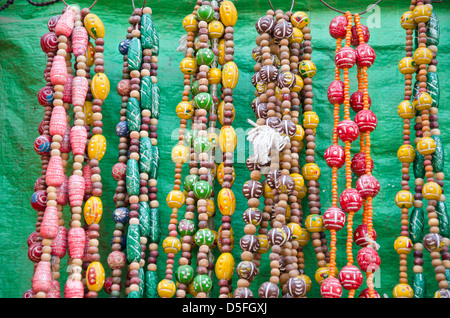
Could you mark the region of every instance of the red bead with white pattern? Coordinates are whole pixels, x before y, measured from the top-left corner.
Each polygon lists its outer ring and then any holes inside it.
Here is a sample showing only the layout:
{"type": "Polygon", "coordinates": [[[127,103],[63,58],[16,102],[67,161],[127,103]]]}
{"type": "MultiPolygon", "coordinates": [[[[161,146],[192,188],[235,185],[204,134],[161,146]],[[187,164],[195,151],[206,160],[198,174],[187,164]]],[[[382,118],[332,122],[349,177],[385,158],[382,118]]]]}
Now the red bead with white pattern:
{"type": "Polygon", "coordinates": [[[381,260],[379,256],[377,251],[374,249],[369,247],[365,247],[361,249],[360,249],[357,256],[357,260],[360,267],[362,271],[367,272],[374,272],[379,269],[381,262],[381,260]]]}
{"type": "Polygon", "coordinates": [[[343,290],[340,282],[337,278],[333,277],[328,277],[323,281],[321,285],[320,290],[322,297],[323,298],[341,298],[343,290]]]}
{"type": "Polygon", "coordinates": [[[355,65],[356,61],[356,53],[354,49],[350,47],[346,46],[343,46],[336,54],[335,59],[335,63],[338,68],[343,69],[349,69],[353,67],[355,65]]]}
{"type": "Polygon", "coordinates": [[[356,55],[356,62],[357,66],[361,68],[366,67],[368,68],[372,66],[375,60],[376,56],[376,54],[374,50],[370,45],[366,44],[361,44],[356,47],[355,51],[356,55]]]}
{"type": "Polygon", "coordinates": [[[333,80],[335,81],[331,82],[328,88],[327,95],[329,102],[334,105],[337,104],[343,104],[345,99],[344,90],[344,84],[343,82],[338,80],[333,80]]]}
{"type": "Polygon", "coordinates": [[[373,197],[372,198],[376,196],[380,190],[380,184],[378,180],[372,175],[365,174],[361,176],[360,176],[356,183],[356,188],[360,193],[363,198],[366,199],[369,197],[373,197]]]}
{"type": "Polygon", "coordinates": [[[355,189],[351,188],[347,189],[345,189],[342,193],[339,199],[340,207],[341,205],[342,210],[348,213],[351,212],[356,212],[360,210],[362,206],[362,197],[360,193],[355,189]]]}
{"type": "Polygon", "coordinates": [[[342,15],[333,18],[329,26],[329,32],[332,37],[336,39],[339,38],[344,39],[346,36],[346,34],[348,22],[346,17],[342,15]]]}
{"type": "MultiPolygon", "coordinates": [[[[355,47],[359,46],[360,43],[356,25],[353,25],[351,29],[352,36],[351,39],[351,44],[355,47]]],[[[369,43],[368,42],[370,38],[370,34],[369,30],[367,26],[361,24],[361,29],[363,34],[363,38],[365,43],[369,43]]]]}
{"type": "Polygon", "coordinates": [[[324,225],[327,230],[334,230],[338,231],[342,229],[344,227],[346,220],[345,212],[341,209],[337,207],[331,207],[327,209],[323,215],[323,221],[324,225]]]}
{"type": "Polygon", "coordinates": [[[349,290],[353,289],[357,289],[362,285],[363,281],[363,276],[359,268],[353,265],[349,265],[342,267],[342,268],[339,274],[339,279],[344,289],[349,290]]]}
{"type": "MultiPolygon", "coordinates": [[[[351,164],[351,169],[354,174],[358,176],[360,176],[366,173],[366,158],[364,153],[358,153],[353,156],[351,164]]],[[[373,161],[370,157],[370,163],[371,161],[370,167],[370,171],[373,171],[373,161]]]]}
{"type": "MultiPolygon", "coordinates": [[[[364,108],[364,95],[362,91],[357,91],[353,93],[350,98],[350,105],[353,111],[357,113],[358,112],[363,110],[364,108]]],[[[368,98],[368,103],[370,109],[371,104],[371,100],[369,96],[367,96],[368,98]]]]}
{"type": "Polygon", "coordinates": [[[350,120],[343,120],[338,124],[337,128],[337,132],[339,139],[343,141],[343,142],[348,141],[352,142],[356,140],[358,138],[359,134],[359,130],[358,126],[354,121],[350,120]]]}
{"type": "MultiPolygon", "coordinates": [[[[353,240],[355,244],[361,247],[366,247],[370,243],[367,239],[369,236],[368,228],[367,224],[360,224],[355,230],[353,234],[353,240]]],[[[377,237],[377,233],[376,233],[375,229],[372,229],[372,240],[375,241],[377,237]]]]}
{"type": "MultiPolygon", "coordinates": [[[[367,288],[365,289],[360,293],[359,298],[370,298],[369,289],[367,288]]],[[[380,294],[375,290],[373,290],[374,296],[374,298],[381,298],[380,294]]]]}
{"type": "Polygon", "coordinates": [[[324,158],[328,166],[332,168],[335,167],[339,169],[340,168],[344,165],[345,161],[345,152],[344,148],[338,145],[332,145],[326,150],[324,154],[324,158]]]}
{"type": "Polygon", "coordinates": [[[373,112],[374,111],[368,110],[361,110],[356,114],[355,118],[355,122],[358,126],[360,132],[370,132],[374,131],[376,127],[378,122],[377,118],[373,112]]]}

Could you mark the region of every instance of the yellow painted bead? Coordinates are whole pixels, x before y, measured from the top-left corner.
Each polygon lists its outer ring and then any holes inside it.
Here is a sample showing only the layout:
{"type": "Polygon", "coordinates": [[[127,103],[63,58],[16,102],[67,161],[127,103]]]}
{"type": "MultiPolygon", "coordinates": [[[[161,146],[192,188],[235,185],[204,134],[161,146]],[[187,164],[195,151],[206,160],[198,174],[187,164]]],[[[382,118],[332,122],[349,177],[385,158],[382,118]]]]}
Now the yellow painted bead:
{"type": "Polygon", "coordinates": [[[440,185],[438,183],[434,182],[426,182],[422,189],[422,193],[423,197],[427,200],[439,200],[442,194],[442,189],[440,185]]]}
{"type": "Polygon", "coordinates": [[[412,250],[413,246],[412,242],[410,238],[406,236],[400,236],[395,240],[394,245],[394,249],[396,250],[397,254],[404,254],[409,255],[412,250]]]}
{"type": "Polygon", "coordinates": [[[327,265],[327,267],[321,267],[316,270],[315,275],[315,279],[318,284],[321,285],[324,280],[330,276],[330,269],[327,265]]]}
{"type": "Polygon", "coordinates": [[[433,54],[431,50],[425,47],[420,47],[416,49],[413,56],[416,64],[418,65],[425,64],[427,65],[430,64],[430,63],[433,58],[433,54]]]}
{"type": "Polygon", "coordinates": [[[299,63],[299,70],[300,74],[303,78],[308,77],[312,78],[313,77],[314,77],[317,71],[317,69],[314,63],[310,60],[304,60],[299,63]]]}
{"type": "Polygon", "coordinates": [[[221,39],[218,44],[218,49],[219,53],[218,56],[218,61],[220,65],[224,65],[225,63],[225,40],[223,39],[221,39]]]}
{"type": "Polygon", "coordinates": [[[423,22],[427,22],[430,18],[432,13],[431,9],[426,5],[418,5],[414,8],[413,13],[414,21],[417,23],[423,22]]]}
{"type": "Polygon", "coordinates": [[[175,295],[176,291],[176,285],[172,280],[164,279],[158,284],[157,288],[158,294],[161,298],[171,298],[175,295]]]}
{"type": "Polygon", "coordinates": [[[106,140],[104,136],[99,134],[98,135],[94,135],[90,140],[88,146],[88,155],[90,160],[95,159],[99,161],[102,159],[106,151],[106,140]]]}
{"type": "Polygon", "coordinates": [[[195,16],[196,15],[190,14],[183,19],[182,25],[186,32],[197,32],[198,30],[198,22],[195,16]]]}
{"type": "Polygon", "coordinates": [[[296,125],[296,131],[295,135],[290,139],[293,140],[294,140],[299,142],[303,140],[305,133],[303,127],[300,125],[296,125]]]}
{"type": "Polygon", "coordinates": [[[303,89],[304,85],[303,79],[299,75],[295,74],[295,85],[292,89],[293,92],[299,92],[303,89]]]}
{"type": "Polygon", "coordinates": [[[263,194],[264,198],[267,198],[274,199],[274,197],[272,193],[272,189],[270,187],[267,183],[268,182],[264,182],[263,185],[263,194]]]}
{"type": "Polygon", "coordinates": [[[176,145],[172,150],[172,159],[174,163],[182,163],[182,164],[186,163],[189,159],[190,152],[188,147],[187,147],[183,145],[176,145]]]}
{"type": "Polygon", "coordinates": [[[286,208],[286,212],[285,217],[286,223],[289,223],[291,215],[291,209],[289,205],[286,208]]]}
{"type": "Polygon", "coordinates": [[[302,29],[309,24],[309,19],[308,15],[305,12],[299,11],[292,14],[290,20],[293,26],[299,29],[302,29]]]}
{"type": "Polygon", "coordinates": [[[293,32],[291,36],[290,38],[289,36],[289,42],[292,43],[302,43],[304,38],[303,34],[301,30],[295,27],[293,28],[293,32]]]}
{"type": "Polygon", "coordinates": [[[176,112],[177,116],[181,119],[185,119],[189,120],[192,116],[194,113],[194,106],[193,106],[191,101],[181,101],[176,107],[176,112]]]}
{"type": "Polygon", "coordinates": [[[100,38],[104,38],[105,34],[105,29],[103,24],[101,20],[96,14],[90,13],[85,16],[84,21],[84,26],[86,29],[90,37],[94,39],[100,38]]]}
{"type": "Polygon", "coordinates": [[[401,283],[399,284],[398,284],[394,287],[393,294],[394,298],[413,298],[414,295],[413,290],[410,285],[401,283]]]}
{"type": "Polygon", "coordinates": [[[206,205],[208,218],[209,217],[214,217],[215,215],[215,207],[214,200],[210,199],[206,199],[207,203],[206,205]]]}
{"type": "Polygon", "coordinates": [[[312,286],[312,282],[309,276],[305,275],[306,274],[302,274],[296,277],[300,277],[298,278],[303,279],[306,285],[306,291],[307,293],[311,290],[312,286]]]}
{"type": "Polygon", "coordinates": [[[215,272],[218,279],[222,279],[229,280],[232,278],[234,272],[235,266],[235,261],[231,253],[222,253],[218,258],[216,262],[215,268],[215,272]]]}
{"type": "Polygon", "coordinates": [[[103,211],[103,208],[102,201],[99,197],[93,196],[86,201],[83,211],[86,224],[89,225],[94,224],[92,223],[98,224],[101,219],[103,211]]]}
{"type": "MultiPolygon", "coordinates": [[[[225,110],[224,105],[224,101],[221,101],[218,108],[217,113],[218,119],[222,126],[224,126],[224,121],[225,117],[224,112],[225,110]]],[[[234,121],[235,117],[235,109],[233,106],[232,113],[231,121],[234,121]]]]}
{"type": "Polygon", "coordinates": [[[231,126],[223,126],[221,129],[219,137],[219,145],[223,153],[228,152],[232,152],[236,149],[237,141],[237,137],[234,128],[231,126]]]}
{"type": "Polygon", "coordinates": [[[293,178],[295,185],[295,190],[297,191],[301,191],[305,184],[303,176],[297,173],[293,173],[289,175],[293,178]]]}
{"type": "Polygon", "coordinates": [[[218,145],[219,139],[219,136],[214,132],[209,132],[207,135],[207,137],[211,144],[211,146],[214,150],[218,145]]]}
{"type": "Polygon", "coordinates": [[[190,57],[185,57],[180,63],[180,70],[185,74],[192,74],[197,72],[198,67],[197,63],[195,59],[190,57]]]}
{"type": "Polygon", "coordinates": [[[220,69],[216,68],[210,68],[207,74],[208,82],[210,85],[213,84],[220,84],[222,79],[222,73],[220,69]]]}
{"type": "Polygon", "coordinates": [[[321,232],[324,230],[323,221],[323,219],[321,215],[314,214],[310,214],[305,220],[305,226],[306,228],[310,233],[321,232]]]}
{"type": "Polygon", "coordinates": [[[86,125],[90,125],[90,127],[93,123],[93,114],[92,109],[93,103],[90,101],[85,101],[83,105],[82,110],[85,116],[85,121],[86,125]]]}
{"type": "Polygon", "coordinates": [[[260,246],[259,249],[257,251],[258,253],[263,254],[267,253],[269,251],[270,247],[270,243],[267,235],[263,234],[257,235],[257,237],[260,246]]]}
{"type": "Polygon", "coordinates": [[[103,73],[97,73],[93,78],[91,82],[91,92],[94,97],[99,99],[104,100],[106,99],[109,93],[110,89],[110,83],[108,77],[103,73]]]}
{"type": "Polygon", "coordinates": [[[415,109],[416,110],[420,111],[425,110],[427,110],[431,108],[433,102],[432,98],[430,94],[426,92],[422,92],[417,95],[416,96],[413,101],[413,105],[415,109]]]}
{"type": "Polygon", "coordinates": [[[304,228],[302,228],[301,234],[298,240],[300,246],[306,246],[310,240],[310,234],[308,230],[304,228]]]}
{"type": "Polygon", "coordinates": [[[217,198],[217,202],[219,209],[223,216],[224,215],[231,216],[234,214],[236,207],[236,200],[234,194],[232,190],[227,188],[222,188],[219,193],[217,198]]]}
{"type": "Polygon", "coordinates": [[[181,249],[181,243],[179,239],[175,237],[169,236],[165,238],[162,245],[163,249],[166,254],[170,253],[177,254],[181,249]]]}
{"type": "Polygon", "coordinates": [[[418,68],[418,67],[413,58],[411,57],[405,57],[401,60],[400,61],[398,67],[400,72],[403,74],[412,74],[416,72],[418,68]]]}
{"type": "Polygon", "coordinates": [[[416,113],[415,109],[413,105],[410,101],[406,100],[403,100],[399,105],[397,109],[397,111],[399,115],[402,119],[411,119],[415,117],[415,113],[416,113]]]}
{"type": "Polygon", "coordinates": [[[318,126],[319,122],[319,118],[317,114],[315,112],[311,111],[307,111],[304,113],[303,120],[303,125],[304,129],[314,129],[318,126]]]}
{"type": "Polygon", "coordinates": [[[86,58],[86,64],[88,67],[92,67],[94,64],[95,59],[94,58],[95,52],[94,45],[90,42],[88,42],[88,45],[85,56],[86,58]]]}
{"type": "Polygon", "coordinates": [[[434,153],[436,149],[437,146],[436,142],[433,138],[429,137],[422,137],[417,144],[417,151],[422,155],[429,155],[434,153]]]}
{"type": "Polygon", "coordinates": [[[92,291],[99,292],[103,287],[105,280],[105,271],[101,263],[97,261],[90,263],[86,271],[86,285],[90,291],[92,291]]]}
{"type": "Polygon", "coordinates": [[[414,161],[415,157],[416,154],[413,146],[409,145],[402,145],[397,152],[398,159],[403,163],[411,163],[414,161]]]}
{"type": "Polygon", "coordinates": [[[257,92],[260,94],[262,94],[266,91],[267,87],[266,83],[262,82],[257,82],[255,87],[257,92]]]}
{"type": "Polygon", "coordinates": [[[280,88],[277,85],[275,88],[275,97],[280,101],[284,100],[283,99],[283,95],[280,88]]]}
{"type": "Polygon", "coordinates": [[[302,174],[305,180],[318,180],[320,177],[321,173],[320,169],[317,164],[313,163],[306,163],[302,168],[302,174]]]}
{"type": "Polygon", "coordinates": [[[213,21],[208,24],[208,36],[211,38],[221,38],[224,33],[224,25],[219,21],[213,21]]]}
{"type": "Polygon", "coordinates": [[[395,199],[396,205],[400,208],[410,208],[413,206],[414,198],[414,197],[410,191],[402,190],[396,193],[395,199]]]}
{"type": "Polygon", "coordinates": [[[220,6],[219,12],[220,14],[220,19],[225,27],[231,26],[232,27],[236,24],[238,16],[237,11],[233,3],[233,2],[226,0],[225,2],[224,0],[220,6]]]}
{"type": "Polygon", "coordinates": [[[238,82],[239,78],[239,70],[235,62],[230,61],[226,63],[223,67],[222,74],[222,84],[224,88],[234,89],[236,86],[238,82]]]}
{"type": "Polygon", "coordinates": [[[298,241],[300,239],[302,230],[301,226],[297,223],[290,223],[286,225],[291,229],[292,233],[292,239],[296,241],[298,241]]]}
{"type": "Polygon", "coordinates": [[[417,27],[417,25],[415,21],[414,20],[413,12],[411,11],[406,11],[401,17],[401,25],[403,29],[408,30],[415,30],[417,27]]]}
{"type": "MultiPolygon", "coordinates": [[[[217,180],[221,186],[224,180],[223,179],[225,175],[224,173],[224,169],[225,167],[223,163],[221,163],[217,168],[217,180]]],[[[232,169],[232,178],[231,185],[233,185],[235,180],[235,170],[233,166],[232,169]]]]}
{"type": "Polygon", "coordinates": [[[171,191],[170,191],[166,198],[167,206],[168,204],[169,208],[174,208],[178,209],[182,207],[184,205],[185,201],[185,196],[183,193],[183,192],[177,190],[173,190],[171,191]]]}

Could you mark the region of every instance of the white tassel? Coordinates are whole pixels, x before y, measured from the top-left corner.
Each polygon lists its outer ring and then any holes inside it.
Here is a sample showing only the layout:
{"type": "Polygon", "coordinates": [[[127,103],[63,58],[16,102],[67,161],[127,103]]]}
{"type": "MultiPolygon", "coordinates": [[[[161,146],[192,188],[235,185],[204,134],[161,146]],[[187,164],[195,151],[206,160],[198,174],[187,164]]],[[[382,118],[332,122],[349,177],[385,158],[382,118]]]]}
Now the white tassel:
{"type": "Polygon", "coordinates": [[[369,243],[368,246],[376,250],[379,250],[380,246],[377,242],[371,239],[368,233],[365,233],[364,237],[365,241],[369,243]]]}
{"type": "Polygon", "coordinates": [[[176,50],[178,52],[183,52],[184,55],[186,55],[187,47],[187,34],[186,34],[182,36],[178,41],[180,44],[176,50]]]}
{"type": "Polygon", "coordinates": [[[248,122],[255,127],[248,134],[247,140],[253,144],[255,163],[259,163],[260,165],[264,165],[270,161],[269,155],[271,150],[274,149],[281,151],[289,141],[289,138],[286,136],[282,136],[280,133],[269,126],[265,125],[259,126],[248,118],[248,122]]]}

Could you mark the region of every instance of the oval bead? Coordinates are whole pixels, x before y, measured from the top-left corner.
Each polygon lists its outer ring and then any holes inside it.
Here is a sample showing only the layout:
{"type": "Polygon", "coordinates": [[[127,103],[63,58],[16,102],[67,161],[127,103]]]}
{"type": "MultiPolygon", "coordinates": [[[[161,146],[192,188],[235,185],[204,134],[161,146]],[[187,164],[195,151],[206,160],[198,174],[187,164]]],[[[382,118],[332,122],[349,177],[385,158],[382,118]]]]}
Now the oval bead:
{"type": "Polygon", "coordinates": [[[236,86],[238,82],[239,78],[239,70],[235,62],[228,62],[223,66],[222,73],[222,84],[224,88],[234,89],[236,86]]]}
{"type": "Polygon", "coordinates": [[[55,32],[57,36],[63,35],[67,37],[69,37],[72,33],[74,27],[75,17],[75,12],[71,10],[66,10],[59,18],[55,26],[55,32]]]}
{"type": "Polygon", "coordinates": [[[90,225],[93,224],[97,224],[100,222],[103,212],[103,206],[102,201],[99,197],[93,196],[86,201],[83,211],[86,224],[90,225]]]}
{"type": "Polygon", "coordinates": [[[109,93],[110,89],[110,83],[108,77],[103,73],[97,73],[93,78],[91,82],[91,93],[93,94],[94,98],[99,98],[97,99],[105,100],[107,97],[109,93]]]}
{"type": "Polygon", "coordinates": [[[223,126],[221,129],[219,137],[219,144],[221,149],[223,153],[228,152],[232,152],[236,149],[237,141],[237,137],[234,128],[231,126],[223,126]]]}
{"type": "Polygon", "coordinates": [[[95,159],[99,161],[102,159],[106,151],[106,140],[104,136],[99,134],[100,135],[95,135],[90,139],[88,147],[88,154],[90,160],[95,159]]]}
{"type": "Polygon", "coordinates": [[[222,188],[219,193],[217,197],[217,202],[219,209],[223,216],[224,215],[231,216],[234,214],[236,207],[236,200],[234,194],[232,190],[227,188],[222,188]]]}
{"type": "Polygon", "coordinates": [[[126,180],[126,186],[128,195],[132,196],[133,195],[139,195],[140,183],[138,161],[134,159],[129,159],[127,163],[126,180]]]}
{"type": "Polygon", "coordinates": [[[127,261],[130,263],[139,261],[141,256],[141,251],[140,236],[139,225],[137,224],[130,224],[128,228],[127,237],[126,243],[127,243],[126,249],[127,251],[127,261]]]}
{"type": "Polygon", "coordinates": [[[84,21],[84,25],[89,34],[90,37],[94,39],[100,38],[104,38],[105,34],[105,29],[103,23],[99,17],[96,14],[90,13],[85,16],[84,21]]]}
{"type": "Polygon", "coordinates": [[[101,263],[96,261],[97,262],[92,262],[88,267],[86,271],[86,284],[89,290],[92,291],[99,292],[103,287],[105,280],[105,271],[101,263]]]}
{"type": "Polygon", "coordinates": [[[216,262],[215,268],[215,272],[218,279],[222,279],[229,280],[232,278],[234,272],[235,266],[235,261],[231,253],[224,253],[219,256],[219,257],[216,262]]]}
{"type": "Polygon", "coordinates": [[[220,16],[221,21],[225,27],[229,26],[233,27],[236,24],[238,15],[235,7],[232,1],[223,1],[221,5],[219,10],[220,16]]]}

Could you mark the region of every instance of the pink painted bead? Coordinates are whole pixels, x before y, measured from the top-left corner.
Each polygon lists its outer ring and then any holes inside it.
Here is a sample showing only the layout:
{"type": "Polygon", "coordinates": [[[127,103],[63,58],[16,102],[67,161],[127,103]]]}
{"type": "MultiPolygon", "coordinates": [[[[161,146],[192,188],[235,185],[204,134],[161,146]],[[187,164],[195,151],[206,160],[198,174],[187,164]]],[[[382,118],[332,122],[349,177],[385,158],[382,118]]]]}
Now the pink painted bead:
{"type": "Polygon", "coordinates": [[[67,37],[68,37],[72,34],[74,26],[75,16],[75,12],[69,9],[61,15],[56,24],[55,28],[55,32],[58,36],[63,35],[67,37]]]}
{"type": "Polygon", "coordinates": [[[34,293],[42,292],[46,293],[49,292],[52,287],[51,265],[50,262],[46,261],[40,261],[36,267],[35,270],[32,280],[32,288],[34,293]]]}
{"type": "Polygon", "coordinates": [[[72,150],[73,155],[84,155],[86,147],[87,137],[87,132],[84,126],[74,126],[71,128],[70,135],[70,142],[72,150]]]}
{"type": "Polygon", "coordinates": [[[322,283],[320,287],[320,290],[322,298],[341,298],[343,290],[340,282],[337,278],[333,277],[327,277],[322,283]]]}
{"type": "Polygon", "coordinates": [[[51,145],[52,139],[49,135],[40,135],[35,139],[33,147],[34,147],[35,152],[39,155],[49,154],[51,149],[51,145]]]}
{"type": "Polygon", "coordinates": [[[52,156],[49,161],[46,177],[46,182],[48,186],[52,186],[57,188],[61,186],[64,181],[65,177],[61,157],[57,156],[52,156]]]}
{"type": "MultiPolygon", "coordinates": [[[[364,109],[364,95],[362,91],[357,91],[353,93],[350,98],[350,105],[353,111],[357,113],[358,112],[364,109]]],[[[368,97],[368,103],[370,109],[371,104],[371,100],[369,96],[368,97]]]]}
{"type": "MultiPolygon", "coordinates": [[[[370,298],[369,289],[367,288],[365,289],[359,294],[359,298],[370,298]]],[[[373,291],[374,293],[374,298],[381,298],[380,294],[375,290],[373,291]]]]}
{"type": "Polygon", "coordinates": [[[86,97],[88,89],[88,82],[87,78],[79,76],[75,76],[73,80],[72,85],[72,102],[74,107],[77,106],[83,107],[86,97]]]}
{"type": "Polygon", "coordinates": [[[339,139],[343,141],[343,142],[348,141],[352,142],[356,140],[358,138],[359,134],[359,130],[358,126],[354,121],[350,120],[343,120],[338,124],[337,128],[337,132],[339,139]]]}
{"type": "Polygon", "coordinates": [[[334,105],[337,104],[341,105],[340,104],[344,103],[345,98],[344,91],[344,84],[343,82],[338,80],[334,80],[329,86],[328,88],[327,95],[329,102],[334,105]]]}
{"type": "Polygon", "coordinates": [[[380,263],[381,265],[381,260],[376,250],[372,248],[368,247],[363,247],[365,248],[360,249],[357,255],[357,259],[359,266],[363,272],[374,272],[379,269],[380,263]]]}
{"type": "Polygon", "coordinates": [[[49,131],[51,136],[57,135],[64,136],[65,133],[68,125],[66,118],[66,112],[63,106],[55,106],[52,111],[51,119],[50,120],[49,131]]]}
{"type": "Polygon", "coordinates": [[[58,205],[62,205],[63,206],[67,205],[68,201],[69,201],[68,192],[68,178],[69,177],[65,176],[64,180],[60,187],[56,190],[57,197],[56,201],[58,205]]]}
{"type": "Polygon", "coordinates": [[[348,22],[346,17],[344,15],[340,15],[333,18],[329,26],[329,32],[332,37],[336,39],[339,38],[344,39],[346,36],[348,22]]]}
{"type": "MultiPolygon", "coordinates": [[[[357,47],[360,43],[356,25],[353,25],[351,29],[352,36],[351,39],[351,44],[355,47],[357,47]]],[[[368,42],[370,38],[370,34],[369,30],[367,26],[361,24],[361,30],[363,34],[363,38],[365,43],[369,43],[368,42]]]]}
{"type": "MultiPolygon", "coordinates": [[[[366,158],[364,153],[358,153],[353,156],[351,164],[351,169],[354,174],[358,176],[360,176],[366,173],[366,158]]],[[[373,161],[374,160],[370,159],[371,164],[370,165],[370,171],[374,170],[373,169],[373,161]]]]}
{"type": "Polygon", "coordinates": [[[339,275],[339,279],[344,289],[348,290],[355,289],[355,290],[359,288],[362,284],[363,280],[363,276],[359,268],[353,265],[348,265],[341,268],[339,275]]]}
{"type": "Polygon", "coordinates": [[[89,236],[90,231],[89,230],[85,230],[85,243],[83,255],[84,255],[82,259],[84,263],[90,263],[90,253],[88,253],[90,237],[89,236]]]}
{"type": "Polygon", "coordinates": [[[39,262],[41,260],[42,252],[42,246],[43,248],[42,242],[36,242],[32,244],[31,244],[28,249],[28,257],[30,260],[31,261],[35,263],[39,262]]]}
{"type": "Polygon", "coordinates": [[[366,44],[361,44],[357,46],[355,50],[356,54],[356,62],[357,66],[361,68],[366,67],[368,68],[372,66],[375,60],[376,56],[376,54],[374,50],[370,45],[366,44]]]}
{"type": "Polygon", "coordinates": [[[85,28],[83,27],[76,27],[73,29],[72,40],[72,50],[75,57],[77,57],[81,55],[85,56],[87,49],[89,36],[85,28]]]}
{"type": "Polygon", "coordinates": [[[112,290],[112,284],[113,286],[112,277],[107,277],[105,280],[104,284],[103,289],[107,294],[110,294],[112,290]]]}
{"type": "Polygon", "coordinates": [[[120,180],[124,180],[126,177],[126,168],[127,168],[126,164],[122,163],[117,163],[113,166],[112,170],[112,174],[113,178],[117,181],[120,180]]]}
{"type": "Polygon", "coordinates": [[[64,103],[68,103],[71,104],[72,102],[72,84],[74,77],[74,75],[70,73],[67,73],[67,78],[66,82],[64,86],[63,95],[63,99],[62,99],[64,103]]]}
{"type": "Polygon", "coordinates": [[[380,190],[380,184],[378,180],[372,175],[365,174],[361,176],[360,176],[356,183],[356,189],[360,192],[361,196],[365,199],[372,197],[372,198],[376,196],[380,190]]]}
{"type": "Polygon", "coordinates": [[[376,115],[370,110],[361,110],[355,115],[355,119],[354,120],[358,127],[360,132],[364,133],[367,132],[371,132],[375,130],[378,121],[376,115]]]}
{"type": "Polygon", "coordinates": [[[58,281],[57,280],[53,280],[52,286],[51,290],[47,293],[46,298],[50,298],[54,299],[61,298],[60,293],[60,286],[58,281]]]}
{"type": "Polygon", "coordinates": [[[58,257],[62,259],[65,256],[67,248],[68,243],[67,240],[67,231],[65,227],[66,226],[59,226],[57,235],[55,239],[52,242],[51,246],[52,250],[51,254],[58,257]]]}
{"type": "Polygon", "coordinates": [[[108,255],[107,262],[111,269],[113,270],[117,269],[121,269],[125,266],[126,262],[126,258],[124,253],[120,251],[113,251],[108,255]]]}
{"type": "Polygon", "coordinates": [[[323,221],[324,225],[327,230],[332,230],[332,229],[337,231],[341,230],[344,226],[346,221],[346,217],[344,212],[340,208],[336,207],[331,207],[327,209],[323,215],[323,221]]]}
{"type": "Polygon", "coordinates": [[[54,85],[63,85],[66,83],[67,79],[67,68],[66,61],[64,57],[59,55],[56,55],[53,60],[52,65],[50,72],[50,76],[51,82],[54,85]]]}
{"type": "Polygon", "coordinates": [[[356,212],[360,210],[362,206],[362,199],[361,194],[355,189],[351,188],[349,189],[345,189],[342,193],[339,199],[339,202],[343,211],[348,212],[346,213],[352,212],[356,212]]]}
{"type": "Polygon", "coordinates": [[[355,65],[356,61],[356,53],[354,49],[350,47],[345,47],[344,45],[336,54],[335,59],[335,63],[338,68],[343,69],[349,69],[353,67],[355,65]]]}
{"type": "Polygon", "coordinates": [[[71,228],[68,232],[68,243],[69,257],[72,258],[82,259],[84,254],[85,245],[86,241],[85,243],[86,238],[84,229],[80,227],[75,227],[77,228],[71,228]]]}
{"type": "Polygon", "coordinates": [[[51,86],[45,86],[39,90],[38,95],[38,101],[40,105],[44,107],[53,105],[54,95],[54,88],[51,86]]]}
{"type": "Polygon", "coordinates": [[[47,194],[46,190],[38,190],[32,194],[31,199],[32,200],[30,200],[32,208],[37,211],[44,211],[47,205],[47,194]]]}
{"type": "Polygon", "coordinates": [[[66,130],[63,136],[62,140],[60,144],[60,149],[59,149],[61,153],[69,153],[71,152],[70,135],[70,131],[71,129],[69,124],[66,125],[66,130]]]}
{"type": "Polygon", "coordinates": [[[58,20],[59,20],[60,16],[61,15],[58,15],[54,16],[49,20],[47,25],[50,32],[54,32],[55,30],[56,25],[58,20]]]}
{"type": "Polygon", "coordinates": [[[32,244],[36,242],[37,242],[38,234],[35,230],[34,232],[32,232],[29,236],[27,240],[27,242],[28,248],[32,244]]]}
{"type": "Polygon", "coordinates": [[[92,193],[93,187],[92,181],[91,178],[92,174],[90,165],[84,165],[83,168],[83,177],[85,181],[85,194],[88,195],[92,193]]]}
{"type": "Polygon", "coordinates": [[[83,202],[83,197],[85,193],[85,181],[83,177],[77,175],[73,175],[69,177],[68,186],[69,198],[70,206],[74,207],[75,206],[81,206],[83,202]]]}
{"type": "Polygon", "coordinates": [[[324,154],[324,158],[328,166],[332,168],[335,167],[339,169],[340,168],[344,165],[345,161],[345,152],[344,148],[338,145],[332,145],[326,150],[324,154]]]}
{"type": "MultiPolygon", "coordinates": [[[[367,224],[360,224],[355,230],[353,234],[353,239],[356,245],[361,247],[365,247],[369,245],[369,243],[370,243],[368,239],[369,237],[369,233],[367,224]]],[[[374,228],[372,232],[372,238],[374,242],[377,238],[377,234],[374,228]]]]}
{"type": "Polygon", "coordinates": [[[56,53],[58,48],[58,38],[54,32],[49,32],[44,34],[41,38],[40,42],[41,48],[44,53],[48,53],[53,52],[51,53],[56,53]]]}
{"type": "Polygon", "coordinates": [[[74,280],[69,278],[66,282],[64,289],[64,298],[84,298],[84,290],[83,283],[80,281],[74,280]]]}
{"type": "Polygon", "coordinates": [[[56,207],[51,206],[47,206],[45,210],[44,216],[41,224],[40,231],[41,234],[44,239],[55,239],[58,233],[59,226],[58,221],[58,211],[56,207]]]}

